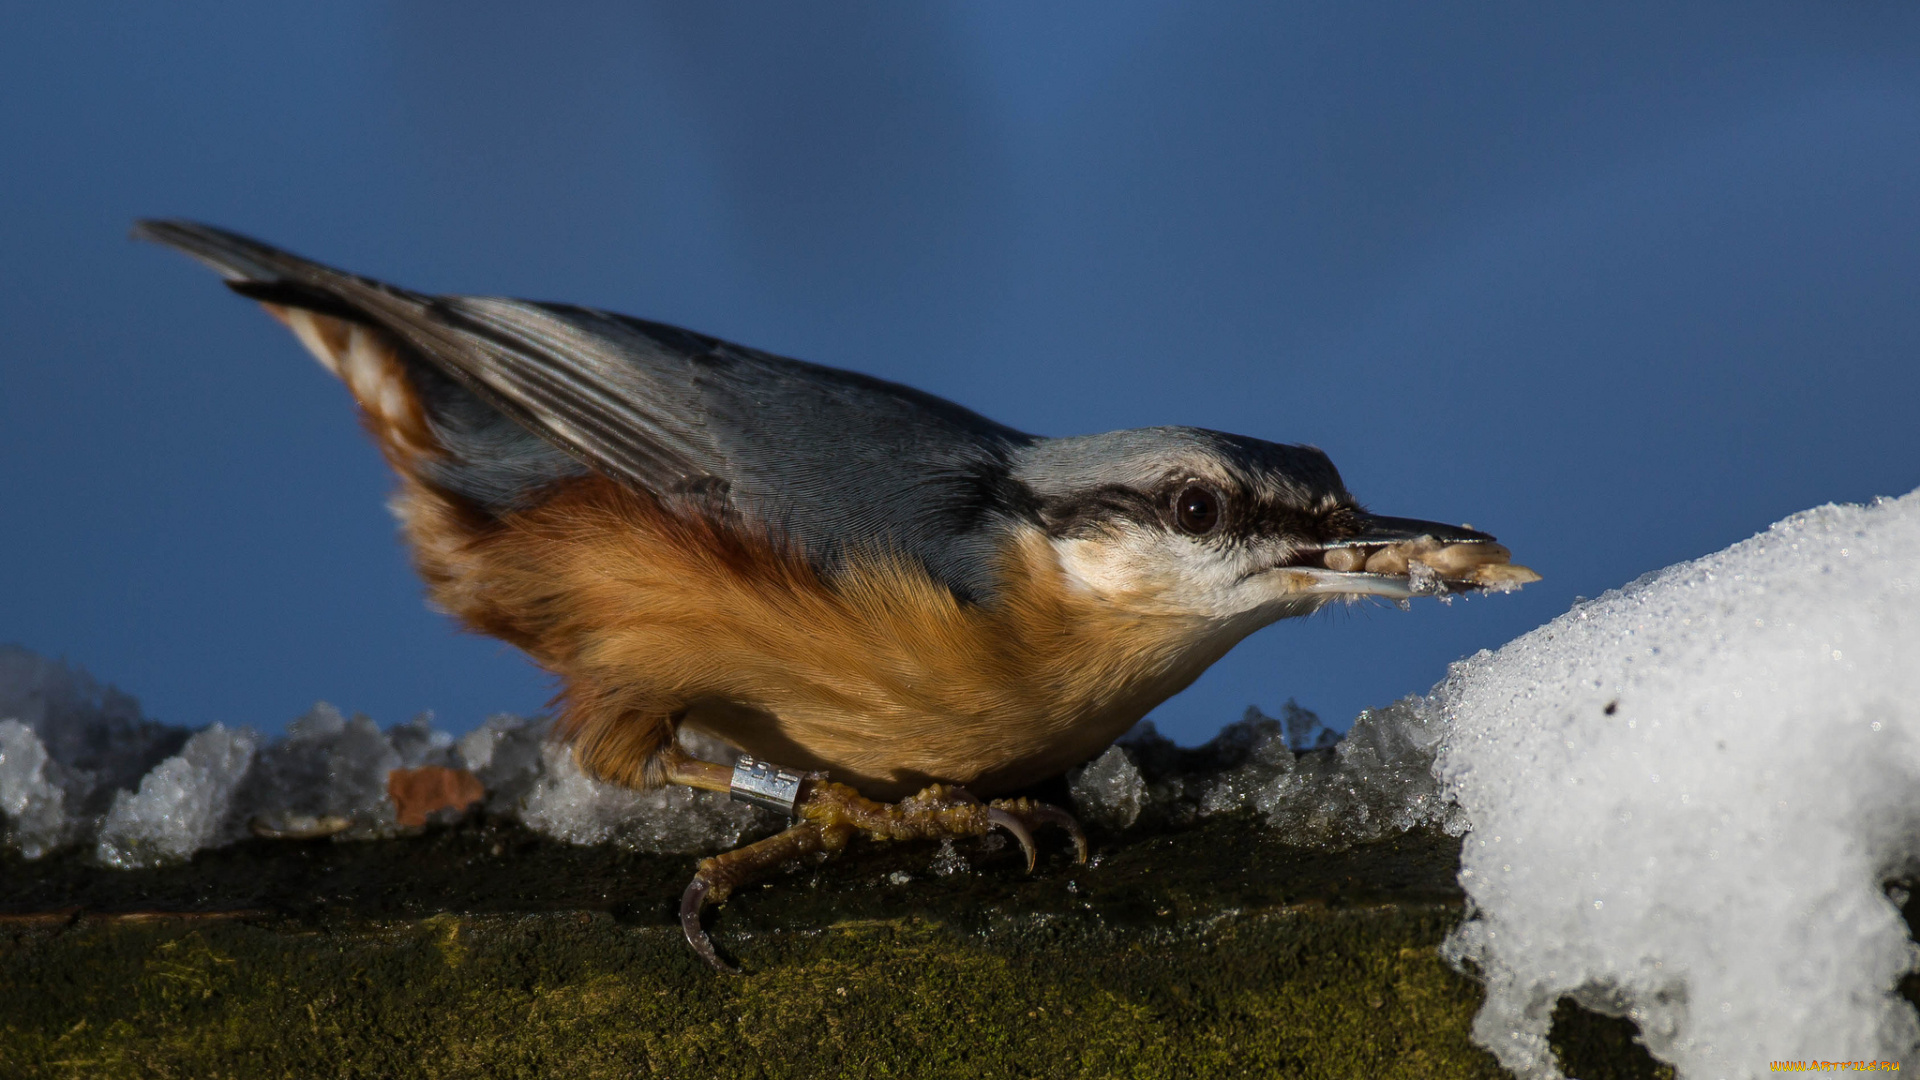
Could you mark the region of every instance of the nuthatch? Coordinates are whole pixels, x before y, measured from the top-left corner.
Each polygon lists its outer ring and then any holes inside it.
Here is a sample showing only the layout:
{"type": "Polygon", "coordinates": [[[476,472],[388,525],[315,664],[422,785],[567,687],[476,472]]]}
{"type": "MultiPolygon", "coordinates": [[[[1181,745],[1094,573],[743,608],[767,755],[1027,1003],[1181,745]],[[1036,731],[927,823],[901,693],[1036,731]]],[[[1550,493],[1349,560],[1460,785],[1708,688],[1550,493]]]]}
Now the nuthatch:
{"type": "Polygon", "coordinates": [[[480,297],[424,295],[331,269],[223,230],[186,222],[142,222],[134,233],[192,254],[289,327],[358,400],[366,427],[401,480],[392,504],[434,601],[470,628],[511,642],[560,679],[558,728],[590,774],[632,787],[682,783],[775,807],[800,820],[785,832],[701,863],[682,903],[682,923],[695,950],[720,967],[699,917],[757,871],[810,852],[840,850],[855,832],[892,840],[1012,832],[1033,866],[1035,825],[1065,827],[1085,860],[1086,839],[1066,812],[1026,798],[978,799],[1020,789],[1090,758],[1256,629],[1342,599],[1512,587],[1537,579],[1484,532],[1366,513],[1320,450],[1181,426],[1052,439],[1024,434],[926,393],[871,377],[771,355],[683,329],[574,306],[480,297]],[[675,746],[680,728],[709,732],[747,754],[732,768],[695,759],[675,746]]]}

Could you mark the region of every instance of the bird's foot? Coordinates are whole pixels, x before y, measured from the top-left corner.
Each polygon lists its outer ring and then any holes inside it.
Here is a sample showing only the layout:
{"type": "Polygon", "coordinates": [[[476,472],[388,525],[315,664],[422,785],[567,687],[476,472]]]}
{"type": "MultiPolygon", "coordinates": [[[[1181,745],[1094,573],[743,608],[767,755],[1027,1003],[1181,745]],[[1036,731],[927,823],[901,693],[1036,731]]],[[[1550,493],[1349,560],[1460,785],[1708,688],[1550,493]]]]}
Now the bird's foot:
{"type": "Polygon", "coordinates": [[[1041,825],[1055,825],[1067,831],[1075,842],[1077,862],[1087,862],[1089,845],[1077,821],[1062,809],[1027,798],[1001,799],[985,804],[962,788],[940,783],[891,805],[867,799],[849,786],[817,778],[809,779],[793,810],[800,822],[782,833],[702,861],[681,900],[680,919],[688,942],[697,954],[721,971],[738,971],[719,957],[700,923],[703,907],[724,902],[734,889],[772,867],[815,852],[838,853],[857,832],[880,840],[945,839],[983,835],[995,828],[1005,829],[1020,843],[1030,872],[1035,866],[1037,852],[1032,833],[1041,825]]]}
{"type": "Polygon", "coordinates": [[[847,785],[814,779],[794,811],[802,821],[829,830],[848,829],[880,840],[945,839],[983,835],[995,828],[1006,829],[1020,844],[1031,872],[1038,856],[1032,833],[1041,825],[1056,825],[1073,837],[1078,861],[1085,862],[1088,856],[1087,840],[1076,819],[1061,809],[1029,798],[1001,799],[985,804],[961,787],[938,783],[894,804],[869,800],[847,785]]]}

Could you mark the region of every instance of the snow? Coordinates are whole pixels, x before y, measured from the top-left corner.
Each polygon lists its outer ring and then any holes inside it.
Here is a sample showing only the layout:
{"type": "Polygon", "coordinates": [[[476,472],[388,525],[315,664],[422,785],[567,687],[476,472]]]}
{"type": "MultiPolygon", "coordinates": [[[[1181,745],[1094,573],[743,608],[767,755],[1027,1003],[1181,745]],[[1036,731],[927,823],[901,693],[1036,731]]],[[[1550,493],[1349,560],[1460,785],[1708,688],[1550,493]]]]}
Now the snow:
{"type": "Polygon", "coordinates": [[[1520,1077],[1558,1077],[1545,1038],[1553,1005],[1563,995],[1636,1022],[1650,1051],[1685,1077],[1757,1076],[1774,1060],[1895,1060],[1913,1055],[1920,1026],[1893,987],[1914,962],[1914,945],[1883,883],[1920,867],[1920,493],[1867,506],[1827,506],[1800,514],[1722,552],[1659,572],[1575,609],[1499,650],[1458,663],[1431,699],[1452,726],[1436,766],[1472,823],[1460,874],[1474,914],[1453,936],[1446,951],[1481,971],[1489,990],[1474,1036],[1520,1077]]]}
{"type": "Polygon", "coordinates": [[[62,662],[43,658],[16,646],[0,645],[0,814],[0,845],[33,857],[92,835],[117,791],[132,787],[154,766],[180,749],[189,733],[142,718],[136,700],[62,662]]]}
{"type": "MultiPolygon", "coordinates": [[[[264,747],[254,770],[239,794],[241,804],[269,830],[299,834],[309,822],[338,821],[349,838],[370,838],[396,834],[399,828],[387,791],[387,774],[410,763],[400,749],[409,746],[420,758],[421,723],[398,725],[385,734],[366,716],[345,717],[332,706],[322,702],[288,725],[286,736],[264,747]]],[[[440,742],[450,747],[450,736],[440,742]]]]}
{"type": "Polygon", "coordinates": [[[1458,835],[1466,828],[1465,817],[1448,800],[1430,768],[1444,727],[1436,709],[1426,699],[1408,698],[1386,708],[1362,712],[1344,739],[1322,726],[1314,714],[1289,701],[1279,720],[1254,709],[1202,747],[1185,750],[1162,737],[1146,721],[1068,779],[1076,813],[1090,823],[1118,829],[1141,823],[1176,826],[1217,814],[1253,811],[1295,843],[1341,849],[1426,826],[1458,835]]]}
{"type": "MultiPolygon", "coordinates": [[[[641,792],[600,783],[581,771],[567,746],[549,742],[542,750],[542,769],[521,801],[520,820],[538,832],[575,844],[614,843],[627,849],[652,852],[715,851],[733,847],[751,827],[777,824],[775,816],[719,794],[672,786],[641,792]]],[[[707,741],[683,736],[681,744],[697,756],[718,756],[722,748],[707,741]]]]}
{"type": "MultiPolygon", "coordinates": [[[[134,700],[65,665],[10,647],[0,653],[1,705],[0,846],[33,860],[65,846],[85,846],[102,865],[130,869],[186,860],[198,851],[254,835],[362,840],[404,835],[386,786],[392,770],[431,765],[471,770],[487,789],[486,810],[573,844],[612,844],[643,852],[710,852],[736,846],[749,831],[767,831],[779,824],[774,816],[714,793],[675,788],[640,793],[597,782],[583,774],[566,748],[548,739],[548,720],[500,714],[458,740],[423,716],[383,731],[367,716],[348,717],[324,702],[290,723],[280,739],[216,724],[195,733],[143,719],[134,700]]],[[[688,735],[681,745],[697,756],[728,761],[728,749],[715,741],[688,735]]]]}
{"type": "Polygon", "coordinates": [[[217,723],[191,736],[178,755],[165,760],[142,779],[137,793],[119,791],[100,829],[95,856],[106,865],[123,868],[158,865],[187,858],[200,849],[238,837],[229,820],[234,793],[253,765],[258,737],[247,729],[231,730],[217,723]]]}
{"type": "MultiPolygon", "coordinates": [[[[1100,757],[1074,771],[1070,778],[1070,790],[1075,810],[1083,823],[1118,830],[1135,825],[1148,798],[1147,784],[1132,756],[1122,745],[1110,746],[1100,757]]],[[[0,740],[4,740],[4,731],[0,729],[0,740]]]]}
{"type": "MultiPolygon", "coordinates": [[[[1546,1036],[1558,1000],[1633,1019],[1650,1051],[1689,1078],[1759,1075],[1774,1060],[1899,1060],[1920,1045],[1920,1021],[1893,989],[1917,958],[1898,906],[1920,869],[1920,492],[1894,501],[1813,509],[1721,552],[1661,571],[1587,603],[1498,650],[1459,662],[1432,692],[1363,713],[1341,739],[1292,702],[1277,719],[1254,710],[1202,748],[1178,748],[1145,723],[1068,778],[1075,812],[1106,830],[1178,825],[1221,813],[1253,813],[1299,844],[1342,848],[1418,828],[1460,836],[1468,914],[1443,951],[1488,985],[1474,1036],[1519,1077],[1558,1077],[1546,1036]]],[[[425,717],[387,729],[319,704],[277,739],[215,725],[195,733],[142,718],[134,700],[62,663],[0,647],[0,844],[30,859],[77,847],[107,866],[154,866],[251,833],[371,838],[402,833],[385,788],[390,770],[431,765],[472,770],[487,790],[485,808],[560,840],[657,852],[712,852],[779,825],[771,815],[706,792],[621,790],[587,778],[541,720],[500,715],[456,740],[425,717]]],[[[690,739],[694,754],[725,761],[725,746],[690,739]]],[[[958,873],[965,860],[948,844],[936,870],[958,873]]]]}
{"type": "Polygon", "coordinates": [[[0,814],[6,816],[0,826],[0,842],[21,851],[27,858],[36,858],[57,847],[66,837],[70,828],[65,810],[66,790],[48,774],[60,767],[54,763],[33,729],[17,719],[0,720],[0,814]]]}

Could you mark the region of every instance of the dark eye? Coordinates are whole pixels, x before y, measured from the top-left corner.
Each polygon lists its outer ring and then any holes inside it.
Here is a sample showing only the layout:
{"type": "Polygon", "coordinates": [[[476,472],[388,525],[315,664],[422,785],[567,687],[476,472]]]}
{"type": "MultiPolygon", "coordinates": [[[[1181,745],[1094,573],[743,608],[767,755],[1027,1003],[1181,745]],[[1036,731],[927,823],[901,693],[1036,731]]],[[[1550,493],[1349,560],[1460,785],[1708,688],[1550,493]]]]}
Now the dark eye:
{"type": "Polygon", "coordinates": [[[1181,491],[1175,500],[1175,516],[1178,526],[1186,532],[1195,535],[1203,535],[1212,531],[1219,522],[1219,497],[1209,489],[1199,486],[1189,486],[1181,491]]]}

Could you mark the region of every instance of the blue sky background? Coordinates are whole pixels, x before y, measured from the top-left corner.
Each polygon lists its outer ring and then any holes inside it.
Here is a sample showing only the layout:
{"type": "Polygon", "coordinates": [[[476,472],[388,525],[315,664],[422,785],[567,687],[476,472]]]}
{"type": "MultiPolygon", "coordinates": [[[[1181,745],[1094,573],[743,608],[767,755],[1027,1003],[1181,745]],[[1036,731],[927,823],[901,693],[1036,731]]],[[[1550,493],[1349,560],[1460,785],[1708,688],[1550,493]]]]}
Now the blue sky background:
{"type": "Polygon", "coordinates": [[[321,697],[394,723],[426,708],[458,730],[496,711],[536,711],[551,689],[517,654],[428,613],[381,503],[390,482],[337,387],[279,327],[181,258],[124,239],[134,216],[194,216],[416,288],[577,301],[685,325],[763,348],[911,383],[1047,435],[1179,422],[1322,446],[1375,511],[1472,523],[1496,533],[1547,579],[1520,595],[1338,611],[1264,630],[1155,715],[1165,731],[1198,742],[1245,708],[1296,699],[1334,721],[1433,684],[1451,660],[1500,643],[1638,574],[1725,546],[1802,507],[1908,492],[1920,477],[1920,9],[1890,3],[1541,5],[852,4],[576,5],[556,14],[469,0],[454,4],[5,5],[0,30],[0,639],[71,659],[134,694],[161,720],[279,727],[321,697]]]}

